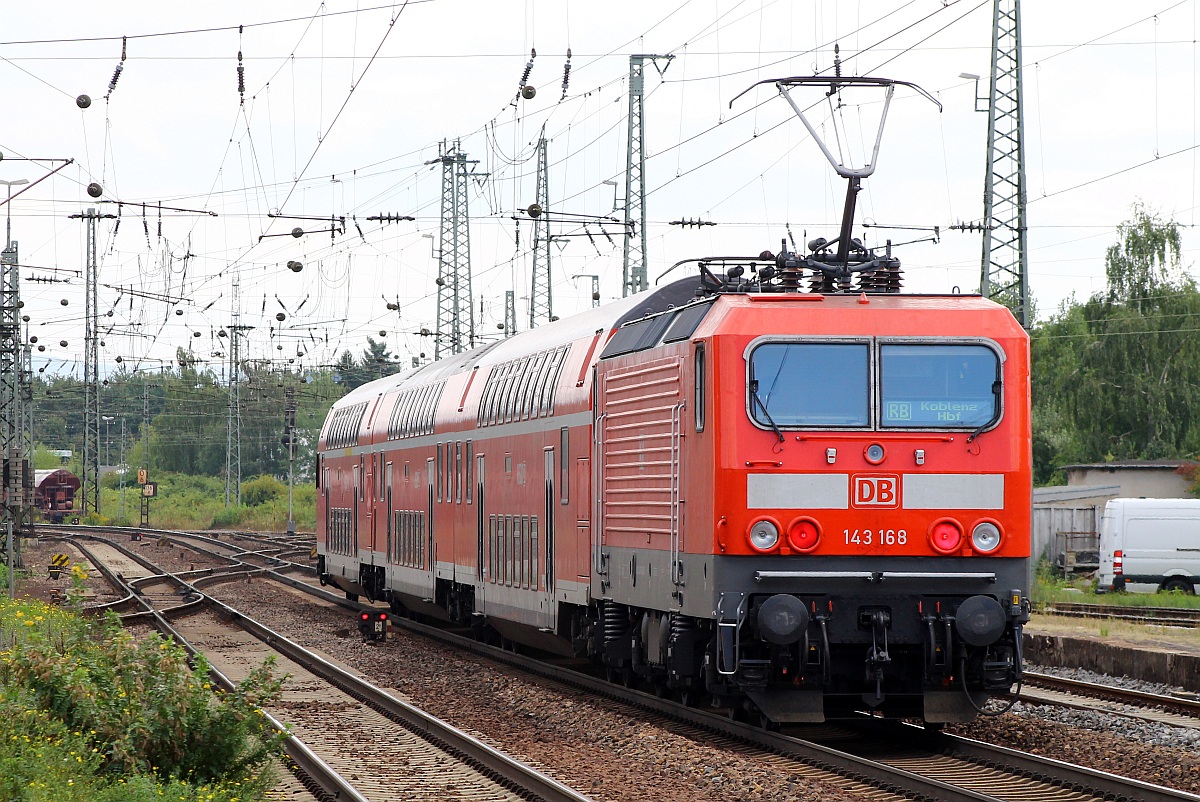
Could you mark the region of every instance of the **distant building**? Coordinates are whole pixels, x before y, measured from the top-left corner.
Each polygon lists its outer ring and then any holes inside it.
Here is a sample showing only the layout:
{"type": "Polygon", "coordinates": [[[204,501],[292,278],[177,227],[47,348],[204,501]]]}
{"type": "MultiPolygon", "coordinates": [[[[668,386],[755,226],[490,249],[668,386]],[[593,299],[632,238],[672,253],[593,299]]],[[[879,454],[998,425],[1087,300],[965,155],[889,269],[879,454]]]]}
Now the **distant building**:
{"type": "Polygon", "coordinates": [[[1067,474],[1067,486],[1118,485],[1118,491],[1114,497],[1129,498],[1193,498],[1189,492],[1190,482],[1179,472],[1181,467],[1191,465],[1195,461],[1173,459],[1169,460],[1128,460],[1089,464],[1081,464],[1062,466],[1067,474]]]}
{"type": "Polygon", "coordinates": [[[1062,466],[1067,474],[1068,485],[1033,489],[1033,508],[1032,552],[1035,559],[1045,558],[1065,573],[1085,573],[1098,568],[1098,534],[1100,521],[1106,502],[1114,498],[1191,498],[1190,483],[1178,470],[1192,462],[1187,460],[1126,460],[1101,463],[1062,466]]]}

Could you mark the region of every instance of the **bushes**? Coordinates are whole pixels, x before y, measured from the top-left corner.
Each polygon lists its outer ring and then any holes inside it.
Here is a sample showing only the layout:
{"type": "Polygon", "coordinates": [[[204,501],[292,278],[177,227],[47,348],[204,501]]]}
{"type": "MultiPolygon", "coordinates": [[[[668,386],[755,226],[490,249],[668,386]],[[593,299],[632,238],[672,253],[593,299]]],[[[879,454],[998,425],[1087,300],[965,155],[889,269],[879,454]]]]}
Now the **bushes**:
{"type": "MultiPolygon", "coordinates": [[[[223,478],[159,472],[153,472],[150,478],[158,483],[158,497],[150,501],[150,524],[156,528],[202,530],[207,529],[249,529],[283,531],[287,521],[287,484],[272,476],[258,476],[242,482],[242,504],[225,507],[225,482],[223,478]]],[[[316,489],[309,480],[294,487],[294,515],[299,531],[315,531],[316,489]]],[[[101,492],[103,509],[106,519],[117,520],[121,508],[119,489],[104,487],[101,492]]],[[[137,523],[138,517],[140,486],[127,484],[124,523],[137,523]]]]}
{"type": "Polygon", "coordinates": [[[246,511],[245,507],[235,505],[219,510],[213,514],[210,529],[224,529],[237,528],[241,525],[242,519],[246,511]]]}
{"type": "Polygon", "coordinates": [[[242,501],[244,505],[249,507],[258,506],[286,495],[286,485],[271,476],[262,475],[242,483],[242,501]]]}
{"type": "Polygon", "coordinates": [[[73,796],[33,792],[38,786],[81,787],[80,799],[136,799],[135,789],[142,788],[147,798],[172,787],[171,799],[252,799],[271,783],[264,769],[280,740],[259,709],[278,695],[280,685],[271,662],[252,672],[233,692],[214,695],[208,682],[206,662],[200,657],[192,669],[182,648],[155,634],[136,641],[111,619],[98,629],[62,611],[38,605],[8,603],[0,608],[0,636],[14,646],[0,657],[0,799],[77,798],[73,796]],[[119,786],[121,793],[106,798],[101,791],[119,786]],[[70,765],[66,784],[60,766],[70,765]]]}

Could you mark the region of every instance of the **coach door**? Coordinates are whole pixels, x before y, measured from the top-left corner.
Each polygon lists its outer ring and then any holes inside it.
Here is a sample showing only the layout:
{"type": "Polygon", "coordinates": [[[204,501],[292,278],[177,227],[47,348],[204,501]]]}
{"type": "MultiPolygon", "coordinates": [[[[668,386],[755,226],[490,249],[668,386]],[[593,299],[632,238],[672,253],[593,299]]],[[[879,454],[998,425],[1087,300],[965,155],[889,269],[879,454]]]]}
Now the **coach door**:
{"type": "Polygon", "coordinates": [[[573,490],[576,528],[576,538],[572,557],[575,573],[574,580],[582,580],[586,582],[590,580],[590,553],[588,546],[591,542],[592,495],[590,491],[592,480],[590,458],[576,459],[574,486],[573,490]]]}
{"type": "Polygon", "coordinates": [[[393,529],[395,516],[393,512],[393,463],[389,460],[386,464],[386,483],[384,497],[385,506],[383,512],[386,539],[384,552],[385,556],[383,563],[387,567],[392,561],[392,556],[395,552],[393,548],[393,542],[394,534],[393,529]]]}
{"type": "Polygon", "coordinates": [[[555,517],[558,500],[555,481],[557,470],[554,447],[546,447],[544,451],[545,459],[545,500],[543,526],[544,555],[538,555],[538,540],[536,528],[539,522],[535,518],[531,523],[534,528],[532,534],[533,554],[532,587],[538,590],[538,626],[547,629],[554,629],[555,623],[555,517]],[[537,567],[538,556],[544,556],[541,571],[537,567]]]}
{"type": "Polygon", "coordinates": [[[475,493],[477,536],[476,575],[476,610],[481,612],[484,608],[488,576],[487,572],[492,568],[485,563],[485,555],[488,544],[488,519],[485,512],[485,462],[483,454],[474,455],[475,463],[475,493]]]}
{"type": "Polygon", "coordinates": [[[379,454],[370,454],[369,465],[364,484],[367,494],[365,511],[368,517],[368,528],[370,535],[370,563],[375,564],[375,554],[378,549],[379,543],[378,518],[377,509],[379,500],[378,482],[381,477],[379,465],[379,454]]]}
{"type": "Polygon", "coordinates": [[[436,583],[435,579],[436,567],[435,538],[435,523],[434,519],[435,505],[435,487],[439,480],[436,474],[436,463],[433,457],[427,459],[427,509],[426,519],[427,523],[425,535],[426,545],[422,567],[425,575],[424,587],[430,599],[434,598],[436,583]]]}

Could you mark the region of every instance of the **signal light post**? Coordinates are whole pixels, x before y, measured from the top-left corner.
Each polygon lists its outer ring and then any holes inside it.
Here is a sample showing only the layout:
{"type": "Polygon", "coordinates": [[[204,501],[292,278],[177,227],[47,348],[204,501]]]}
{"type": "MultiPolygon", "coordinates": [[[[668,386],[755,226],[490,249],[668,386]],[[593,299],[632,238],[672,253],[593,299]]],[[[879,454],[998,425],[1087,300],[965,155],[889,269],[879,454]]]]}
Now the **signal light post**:
{"type": "Polygon", "coordinates": [[[387,641],[387,629],[389,617],[387,611],[365,610],[359,613],[358,627],[364,641],[387,641]]]}
{"type": "Polygon", "coordinates": [[[282,440],[288,450],[288,508],[287,535],[294,535],[296,531],[293,508],[294,488],[295,431],[296,410],[295,393],[295,388],[289,386],[285,391],[285,432],[282,440]]]}

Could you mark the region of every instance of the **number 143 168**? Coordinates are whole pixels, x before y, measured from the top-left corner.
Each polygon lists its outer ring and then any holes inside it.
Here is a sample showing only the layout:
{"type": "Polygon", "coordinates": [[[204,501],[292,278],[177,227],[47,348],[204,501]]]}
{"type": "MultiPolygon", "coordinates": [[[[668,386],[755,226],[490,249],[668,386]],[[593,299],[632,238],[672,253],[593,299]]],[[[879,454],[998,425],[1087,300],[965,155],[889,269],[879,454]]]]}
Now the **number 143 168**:
{"type": "Polygon", "coordinates": [[[883,529],[879,530],[865,529],[843,529],[845,545],[878,546],[907,545],[908,535],[905,529],[883,529]]]}

